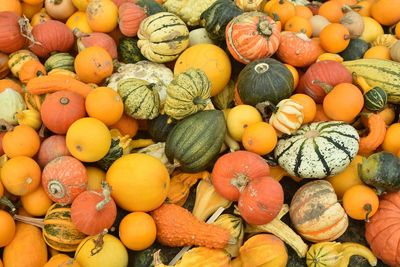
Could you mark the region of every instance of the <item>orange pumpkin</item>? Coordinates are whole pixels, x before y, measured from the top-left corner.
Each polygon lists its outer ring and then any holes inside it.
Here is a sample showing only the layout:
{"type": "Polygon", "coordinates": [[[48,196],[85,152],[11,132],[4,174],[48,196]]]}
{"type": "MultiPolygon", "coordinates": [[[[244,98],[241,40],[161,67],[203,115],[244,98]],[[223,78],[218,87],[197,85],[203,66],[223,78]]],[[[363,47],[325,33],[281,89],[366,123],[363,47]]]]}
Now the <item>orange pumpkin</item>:
{"type": "Polygon", "coordinates": [[[307,6],[297,5],[295,7],[295,16],[304,17],[302,18],[310,19],[313,15],[312,11],[307,6]]]}
{"type": "Polygon", "coordinates": [[[332,23],[339,23],[340,20],[344,15],[342,8],[343,4],[342,4],[337,1],[330,0],[325,2],[319,7],[318,11],[318,15],[320,15],[326,18],[332,23]]]}
{"type": "Polygon", "coordinates": [[[346,49],[350,41],[350,35],[349,31],[346,27],[341,24],[337,23],[331,23],[324,27],[321,31],[319,35],[320,43],[321,47],[327,52],[332,53],[337,53],[341,52],[346,49]]]}
{"type": "Polygon", "coordinates": [[[370,12],[372,17],[373,18],[381,24],[387,26],[389,26],[398,23],[400,20],[400,0],[381,0],[374,2],[371,6],[370,12]]]}
{"type": "Polygon", "coordinates": [[[291,17],[295,16],[295,7],[293,3],[289,1],[285,0],[279,0],[272,4],[272,5],[269,10],[269,15],[273,18],[277,17],[281,24],[284,25],[291,17]]]}
{"type": "Polygon", "coordinates": [[[22,2],[21,4],[22,12],[28,19],[30,19],[38,12],[42,9],[43,5],[43,0],[39,0],[42,2],[37,3],[33,3],[36,1],[27,1],[35,4],[30,4],[26,2],[22,2]]]}
{"type": "Polygon", "coordinates": [[[86,13],[82,11],[77,11],[71,16],[70,16],[66,22],[66,25],[73,31],[76,29],[83,33],[88,34],[92,33],[92,30],[89,25],[86,13]]]}
{"type": "Polygon", "coordinates": [[[116,130],[117,128],[122,135],[127,135],[132,138],[133,137],[135,136],[139,128],[139,125],[137,120],[123,113],[120,119],[114,124],[108,127],[111,129],[115,128],[116,130]]]}
{"type": "Polygon", "coordinates": [[[400,133],[400,123],[393,123],[393,124],[389,126],[386,132],[384,140],[382,144],[382,149],[385,151],[392,152],[390,153],[397,154],[400,150],[400,143],[398,137],[399,139],[400,133]]]}
{"type": "Polygon", "coordinates": [[[86,10],[89,25],[92,30],[96,32],[111,32],[117,26],[118,22],[118,8],[113,1],[105,0],[93,0],[88,3],[86,10]]]}
{"type": "Polygon", "coordinates": [[[45,22],[49,20],[51,20],[51,18],[46,12],[45,8],[42,8],[40,11],[33,15],[33,17],[31,19],[31,23],[32,27],[36,26],[37,25],[45,22]]]}
{"type": "Polygon", "coordinates": [[[309,96],[305,94],[299,94],[294,94],[289,98],[293,100],[299,104],[303,107],[303,110],[302,110],[304,118],[303,120],[303,124],[309,123],[313,121],[316,115],[317,109],[317,107],[315,101],[309,96]]]}
{"type": "Polygon", "coordinates": [[[147,17],[145,10],[138,5],[132,2],[125,2],[119,6],[119,23],[118,21],[119,28],[124,35],[129,37],[133,37],[137,35],[137,32],[139,28],[141,21],[147,17]]]}
{"type": "Polygon", "coordinates": [[[21,200],[22,206],[30,215],[35,216],[44,216],[46,213],[48,209],[53,203],[54,202],[50,199],[45,191],[42,186],[38,186],[38,188],[34,191],[28,194],[21,196],[21,200]]]}
{"type": "Polygon", "coordinates": [[[364,220],[368,222],[370,217],[371,217],[377,212],[379,204],[379,199],[375,191],[369,187],[365,185],[354,185],[348,189],[345,193],[343,197],[343,206],[348,216],[354,219],[359,220],[364,220]]]}
{"type": "Polygon", "coordinates": [[[12,240],[14,237],[16,229],[15,223],[13,217],[7,212],[3,210],[0,210],[0,226],[1,224],[0,231],[0,248],[5,246],[9,244],[12,240]]]}
{"type": "Polygon", "coordinates": [[[32,128],[28,126],[24,125],[18,125],[12,130],[7,132],[4,136],[2,141],[2,145],[5,153],[10,159],[17,156],[23,156],[32,157],[38,152],[40,145],[40,139],[38,133],[32,128]]]}
{"type": "Polygon", "coordinates": [[[66,140],[64,135],[52,135],[43,140],[41,144],[37,157],[37,161],[39,165],[43,168],[44,168],[47,163],[56,158],[60,156],[64,156],[71,155],[66,145],[66,140]]]}
{"type": "Polygon", "coordinates": [[[22,10],[21,3],[17,0],[0,0],[0,12],[5,11],[9,11],[13,12],[19,16],[23,15],[22,14],[22,10]]]}
{"type": "Polygon", "coordinates": [[[10,88],[20,93],[24,92],[22,90],[22,89],[21,85],[16,81],[12,79],[6,78],[0,80],[0,92],[4,91],[6,88],[10,88]]]}
{"type": "Polygon", "coordinates": [[[46,70],[44,66],[40,61],[33,59],[27,61],[23,64],[19,73],[19,78],[21,82],[26,84],[28,81],[36,77],[43,76],[41,75],[46,75],[46,70]]]}
{"type": "Polygon", "coordinates": [[[284,29],[285,31],[289,31],[299,33],[303,33],[305,34],[310,38],[312,34],[312,26],[308,18],[306,18],[299,16],[296,15],[292,17],[285,23],[284,29]]]}
{"type": "Polygon", "coordinates": [[[51,257],[49,260],[43,267],[80,267],[80,265],[72,258],[65,254],[60,254],[57,254],[51,257]]]}
{"type": "Polygon", "coordinates": [[[269,124],[265,122],[257,122],[252,124],[245,128],[242,138],[242,143],[244,147],[247,151],[253,152],[260,155],[264,155],[269,153],[275,148],[277,141],[277,134],[274,128],[269,124]]]}

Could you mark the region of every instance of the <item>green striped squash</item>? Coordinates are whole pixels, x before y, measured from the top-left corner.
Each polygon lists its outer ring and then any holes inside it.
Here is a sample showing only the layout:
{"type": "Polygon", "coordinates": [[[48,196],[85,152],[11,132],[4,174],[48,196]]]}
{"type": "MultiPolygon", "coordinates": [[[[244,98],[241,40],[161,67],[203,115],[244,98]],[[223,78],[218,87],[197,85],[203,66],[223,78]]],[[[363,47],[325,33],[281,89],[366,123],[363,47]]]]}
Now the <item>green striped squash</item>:
{"type": "Polygon", "coordinates": [[[32,52],[28,50],[22,49],[10,54],[9,56],[8,65],[11,72],[15,77],[19,77],[19,73],[21,68],[24,63],[32,59],[37,60],[39,60],[37,56],[32,52]]]}
{"type": "Polygon", "coordinates": [[[345,61],[341,63],[351,72],[354,72],[358,75],[364,77],[367,82],[370,86],[377,86],[383,89],[388,94],[388,103],[400,104],[400,62],[390,61],[392,60],[374,59],[357,59],[359,60],[345,61]]]}
{"type": "Polygon", "coordinates": [[[210,101],[211,93],[211,84],[206,75],[205,72],[199,69],[190,69],[177,75],[167,87],[167,96],[164,108],[165,113],[169,116],[177,120],[180,120],[188,116],[204,109],[210,101]]]}
{"type": "Polygon", "coordinates": [[[269,101],[275,104],[282,100],[290,97],[294,89],[294,80],[292,75],[288,68],[283,63],[271,58],[263,58],[261,59],[255,60],[246,65],[239,74],[237,87],[240,98],[244,104],[255,105],[261,102],[269,101]]]}
{"type": "Polygon", "coordinates": [[[355,128],[348,124],[338,121],[328,121],[326,122],[316,122],[302,126],[297,132],[290,136],[284,136],[280,138],[274,151],[275,157],[279,165],[291,175],[303,178],[311,178],[320,179],[336,175],[345,169],[350,163],[358,152],[359,146],[359,136],[355,128]]]}
{"type": "Polygon", "coordinates": [[[118,82],[117,90],[121,97],[124,103],[124,109],[127,114],[136,119],[153,119],[159,115],[160,103],[160,97],[155,84],[151,84],[144,80],[133,78],[128,78],[122,80],[118,82]]]}
{"type": "Polygon", "coordinates": [[[55,202],[48,210],[44,218],[43,235],[45,242],[51,247],[59,251],[66,252],[71,252],[76,250],[79,244],[86,236],[86,235],[78,231],[74,225],[71,220],[71,212],[70,205],[62,205],[55,202]]]}
{"type": "Polygon", "coordinates": [[[124,63],[135,63],[145,59],[141,53],[140,54],[140,50],[137,45],[138,38],[136,37],[122,37],[119,39],[119,43],[117,48],[118,50],[118,56],[120,61],[124,63]]]}
{"type": "Polygon", "coordinates": [[[321,242],[311,245],[306,255],[306,262],[308,267],[320,267],[335,266],[339,266],[343,256],[341,245],[341,243],[337,242],[321,242]]]}
{"type": "Polygon", "coordinates": [[[386,106],[387,102],[387,93],[381,88],[376,86],[374,87],[364,94],[364,104],[366,108],[372,111],[379,111],[383,109],[386,106]]]}
{"type": "Polygon", "coordinates": [[[170,163],[174,163],[176,162],[180,164],[180,169],[185,172],[199,172],[205,170],[215,161],[218,156],[223,143],[226,130],[226,125],[223,112],[218,110],[205,110],[189,116],[178,122],[168,135],[165,146],[165,153],[170,163]]]}
{"type": "Polygon", "coordinates": [[[74,57],[72,56],[68,53],[56,53],[52,55],[45,61],[44,65],[46,69],[47,73],[48,72],[54,69],[63,69],[68,70],[74,72],[74,57]]]}
{"type": "Polygon", "coordinates": [[[186,25],[179,17],[172,13],[166,12],[160,12],[145,18],[141,23],[137,35],[139,39],[137,44],[143,56],[149,60],[158,63],[170,62],[177,58],[181,52],[187,48],[189,44],[189,31],[186,25]]]}

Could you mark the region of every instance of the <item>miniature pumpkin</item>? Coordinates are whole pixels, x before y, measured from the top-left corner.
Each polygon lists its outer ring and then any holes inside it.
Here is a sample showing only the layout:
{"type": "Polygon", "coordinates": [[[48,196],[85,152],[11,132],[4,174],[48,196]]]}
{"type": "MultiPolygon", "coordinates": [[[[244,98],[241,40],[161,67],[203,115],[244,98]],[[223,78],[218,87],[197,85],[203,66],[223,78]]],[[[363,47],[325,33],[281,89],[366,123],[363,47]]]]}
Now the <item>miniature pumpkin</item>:
{"type": "Polygon", "coordinates": [[[84,33],[89,34],[93,32],[88,23],[86,12],[82,11],[76,11],[75,13],[71,15],[65,23],[73,32],[76,29],[84,33]]]}
{"type": "Polygon", "coordinates": [[[80,161],[70,156],[60,156],[49,162],[42,171],[42,185],[51,199],[55,202],[63,204],[69,204],[82,192],[86,190],[87,182],[88,179],[85,167],[80,161]]]}
{"type": "Polygon", "coordinates": [[[125,2],[119,6],[119,29],[121,30],[122,34],[128,37],[132,37],[136,36],[137,32],[139,29],[140,23],[141,23],[143,19],[147,17],[145,10],[136,4],[134,3],[129,2],[125,2]]]}
{"type": "Polygon", "coordinates": [[[392,25],[400,21],[400,9],[398,8],[400,3],[398,0],[384,0],[384,1],[377,3],[373,3],[371,6],[370,13],[371,11],[371,17],[378,21],[381,24],[387,26],[392,25]]]}
{"type": "Polygon", "coordinates": [[[365,185],[354,185],[346,191],[343,197],[343,206],[348,216],[354,219],[359,220],[365,220],[367,223],[371,217],[377,212],[379,204],[379,199],[375,191],[371,188],[365,185]]]}
{"type": "Polygon", "coordinates": [[[49,208],[53,203],[54,202],[50,199],[42,186],[38,186],[36,190],[26,195],[22,196],[20,198],[23,209],[33,216],[44,216],[49,208]]]}
{"type": "Polygon", "coordinates": [[[79,30],[74,30],[74,33],[77,38],[77,47],[79,52],[89,47],[96,46],[101,47],[106,50],[113,59],[116,59],[118,56],[116,43],[111,36],[105,33],[99,32],[94,32],[89,34],[85,34],[78,31],[79,30]]]}
{"type": "Polygon", "coordinates": [[[280,43],[280,28],[276,22],[272,18],[261,12],[253,11],[255,12],[247,12],[233,18],[226,27],[226,43],[229,51],[234,58],[240,62],[246,64],[257,59],[269,57],[276,52],[280,43]]]}
{"type": "Polygon", "coordinates": [[[56,267],[60,266],[71,267],[81,267],[74,259],[65,254],[60,254],[57,254],[51,257],[49,260],[43,267],[56,267]]]}
{"type": "Polygon", "coordinates": [[[88,2],[86,10],[86,14],[88,19],[88,23],[91,29],[95,32],[102,32],[107,33],[112,31],[117,26],[118,22],[118,8],[113,1],[103,0],[94,0],[88,2]]]}
{"type": "Polygon", "coordinates": [[[288,134],[289,135],[295,133],[299,129],[303,122],[304,118],[303,110],[303,106],[299,104],[294,100],[290,99],[284,99],[279,102],[276,106],[274,111],[269,120],[269,123],[277,130],[282,133],[288,134]]]}
{"type": "Polygon", "coordinates": [[[3,136],[2,145],[5,153],[7,157],[12,158],[18,156],[22,156],[33,157],[38,152],[40,145],[40,138],[38,134],[32,127],[25,125],[19,125],[10,130],[3,136]]]}
{"type": "Polygon", "coordinates": [[[344,16],[340,19],[340,23],[343,25],[349,30],[350,38],[355,39],[359,37],[360,37],[364,30],[364,22],[361,15],[347,6],[345,6],[345,12],[344,16]]]}
{"type": "MultiPolygon", "coordinates": [[[[7,53],[7,54],[15,52],[23,48],[27,44],[27,40],[25,36],[21,32],[20,23],[25,23],[27,22],[23,22],[23,19],[13,12],[9,11],[4,11],[0,13],[0,52],[7,53]]],[[[28,24],[21,24],[26,25],[28,24]]]]}
{"type": "MultiPolygon", "coordinates": [[[[2,227],[0,231],[1,235],[0,242],[0,247],[2,248],[8,245],[13,239],[15,235],[16,227],[15,222],[11,214],[4,210],[0,210],[0,222],[2,226],[2,227]]],[[[0,261],[0,266],[2,266],[1,263],[0,261]]]]}
{"type": "Polygon", "coordinates": [[[350,33],[348,29],[343,25],[339,23],[331,23],[324,27],[321,31],[319,35],[320,44],[323,49],[327,52],[334,53],[338,53],[344,51],[348,45],[350,41],[350,33]]]}
{"type": "Polygon", "coordinates": [[[45,0],[44,3],[45,8],[47,13],[53,18],[60,21],[66,21],[76,10],[76,9],[72,1],[73,0],[45,0]]]}
{"type": "Polygon", "coordinates": [[[31,79],[44,75],[46,75],[46,70],[43,64],[39,61],[33,59],[28,61],[23,64],[19,73],[19,78],[22,83],[26,83],[31,79]]]}
{"type": "Polygon", "coordinates": [[[166,0],[162,2],[162,6],[167,9],[167,11],[175,14],[181,18],[187,25],[192,27],[198,25],[200,20],[200,14],[204,11],[216,1],[214,0],[206,0],[199,2],[196,0],[182,1],[166,0]]]}
{"type": "Polygon", "coordinates": [[[1,90],[0,95],[0,119],[4,120],[8,123],[12,125],[16,125],[18,122],[16,117],[16,113],[25,109],[26,105],[22,96],[20,93],[8,87],[3,90],[1,90]]]}
{"type": "Polygon", "coordinates": [[[346,230],[348,226],[348,218],[344,210],[337,200],[337,197],[333,188],[329,182],[322,180],[317,180],[305,184],[297,190],[291,201],[289,213],[291,221],[293,224],[296,230],[303,238],[312,242],[321,242],[334,240],[341,236],[346,230]]]}

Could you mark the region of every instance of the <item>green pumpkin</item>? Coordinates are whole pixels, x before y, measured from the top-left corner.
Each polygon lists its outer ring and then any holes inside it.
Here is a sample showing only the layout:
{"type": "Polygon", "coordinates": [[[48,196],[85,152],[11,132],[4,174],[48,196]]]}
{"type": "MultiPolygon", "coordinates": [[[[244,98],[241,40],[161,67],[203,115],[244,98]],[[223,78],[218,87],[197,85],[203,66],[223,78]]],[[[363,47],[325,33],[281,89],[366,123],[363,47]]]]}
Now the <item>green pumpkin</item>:
{"type": "Polygon", "coordinates": [[[205,72],[199,69],[190,69],[177,75],[167,87],[167,96],[164,108],[165,113],[169,116],[177,120],[180,120],[188,116],[204,109],[210,101],[211,84],[206,75],[205,72]]]}
{"type": "Polygon", "coordinates": [[[204,111],[201,111],[186,118],[178,122],[176,126],[170,132],[166,141],[165,148],[165,153],[170,163],[178,162],[180,165],[180,169],[185,172],[199,172],[207,169],[217,158],[223,143],[226,131],[226,125],[223,112],[218,110],[208,110],[204,111]]]}
{"type": "Polygon", "coordinates": [[[346,48],[346,49],[339,54],[343,59],[347,61],[352,60],[361,59],[370,46],[367,42],[361,39],[350,39],[349,45],[346,48]]]}
{"type": "Polygon", "coordinates": [[[140,54],[140,50],[137,45],[138,38],[136,37],[131,38],[127,37],[122,37],[119,39],[118,50],[118,56],[120,61],[124,63],[135,63],[145,59],[141,53],[140,54]]]}
{"type": "Polygon", "coordinates": [[[225,41],[225,30],[228,23],[235,17],[243,13],[243,10],[236,5],[234,1],[228,0],[218,0],[213,3],[210,7],[203,12],[200,17],[200,23],[206,30],[210,38],[215,41],[225,41]]]}
{"type": "Polygon", "coordinates": [[[372,111],[380,111],[386,106],[387,102],[388,99],[387,94],[382,88],[376,86],[372,88],[369,91],[364,94],[364,104],[366,108],[372,111]]]}
{"type": "Polygon", "coordinates": [[[276,104],[282,100],[290,97],[294,89],[294,80],[292,75],[288,68],[283,63],[271,58],[263,58],[251,62],[245,66],[239,74],[237,87],[240,98],[244,104],[248,104],[254,106],[261,102],[269,101],[274,104],[276,104]]]}
{"type": "Polygon", "coordinates": [[[118,82],[118,92],[121,96],[124,103],[124,109],[127,114],[136,119],[153,119],[159,115],[160,103],[160,98],[155,84],[151,84],[146,81],[134,78],[128,78],[118,82]]]}
{"type": "Polygon", "coordinates": [[[165,142],[169,133],[173,128],[176,124],[176,121],[172,120],[173,121],[169,121],[169,116],[165,114],[160,114],[160,115],[155,118],[156,119],[148,120],[147,125],[147,130],[155,142],[165,142]]]}
{"type": "Polygon", "coordinates": [[[54,69],[63,69],[68,70],[73,72],[75,70],[74,67],[74,60],[75,58],[68,53],[56,53],[52,55],[45,61],[44,65],[47,72],[48,72],[54,69]]]}

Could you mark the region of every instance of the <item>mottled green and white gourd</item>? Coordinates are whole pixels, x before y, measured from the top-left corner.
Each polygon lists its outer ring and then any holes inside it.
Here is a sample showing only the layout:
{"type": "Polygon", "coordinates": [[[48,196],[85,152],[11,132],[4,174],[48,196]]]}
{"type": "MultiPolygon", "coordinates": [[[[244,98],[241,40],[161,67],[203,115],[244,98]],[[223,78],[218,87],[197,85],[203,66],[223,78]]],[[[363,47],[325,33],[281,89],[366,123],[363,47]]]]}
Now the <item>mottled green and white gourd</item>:
{"type": "Polygon", "coordinates": [[[160,12],[145,18],[141,23],[137,35],[139,39],[137,43],[143,56],[147,58],[148,60],[159,63],[163,63],[172,61],[178,57],[180,53],[184,51],[189,46],[189,31],[185,23],[175,14],[167,12],[160,12]]]}
{"type": "Polygon", "coordinates": [[[326,122],[316,122],[302,126],[297,132],[290,136],[283,136],[278,142],[274,152],[276,158],[280,166],[284,169],[291,175],[303,178],[313,178],[320,179],[336,175],[345,169],[350,163],[357,153],[359,148],[359,136],[355,128],[348,124],[338,121],[330,121],[326,122]]]}
{"type": "Polygon", "coordinates": [[[71,55],[68,53],[56,53],[52,55],[45,61],[44,65],[47,72],[48,72],[54,69],[63,69],[71,71],[74,71],[74,62],[75,58],[71,55]]]}
{"type": "Polygon", "coordinates": [[[127,114],[136,119],[153,119],[159,115],[160,103],[160,98],[158,92],[156,88],[157,84],[152,84],[144,80],[133,78],[127,78],[129,79],[124,79],[118,82],[118,93],[120,94],[124,104],[124,109],[127,114]]]}
{"type": "Polygon", "coordinates": [[[167,87],[167,96],[164,110],[167,115],[177,120],[179,120],[204,109],[210,101],[211,84],[206,75],[205,72],[199,69],[190,69],[177,75],[167,87]]]}

